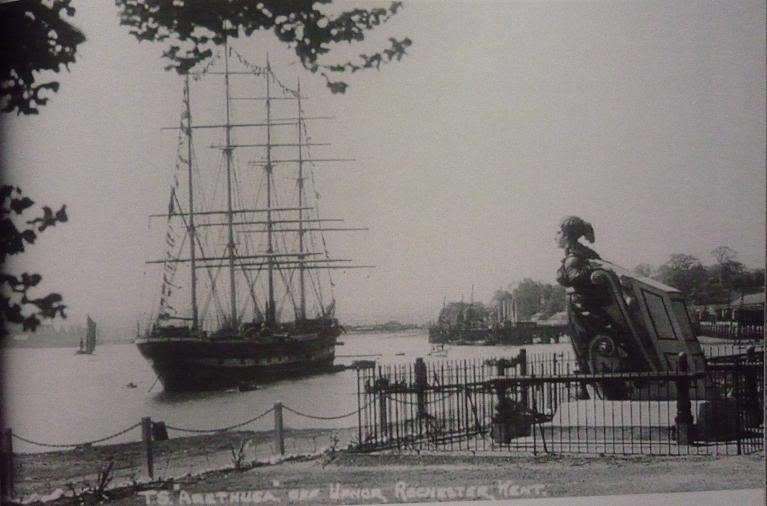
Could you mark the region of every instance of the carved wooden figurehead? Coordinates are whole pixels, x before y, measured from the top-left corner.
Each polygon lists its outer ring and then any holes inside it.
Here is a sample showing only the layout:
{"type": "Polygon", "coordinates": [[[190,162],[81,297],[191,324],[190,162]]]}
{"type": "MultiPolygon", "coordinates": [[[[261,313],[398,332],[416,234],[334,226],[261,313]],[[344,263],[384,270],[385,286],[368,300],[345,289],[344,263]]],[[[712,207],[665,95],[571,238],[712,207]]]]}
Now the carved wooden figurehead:
{"type": "MultiPolygon", "coordinates": [[[[568,297],[567,305],[572,343],[580,369],[583,373],[620,372],[671,372],[677,369],[676,356],[682,351],[692,358],[692,369],[699,373],[705,366],[702,351],[695,335],[683,294],[677,290],[651,279],[640,276],[604,260],[593,250],[579,242],[581,238],[593,243],[595,238],[593,225],[578,217],[570,215],[561,221],[556,240],[565,253],[557,274],[557,281],[567,289],[568,297]]],[[[602,384],[603,395],[611,399],[642,397],[647,393],[627,391],[624,384],[602,384]]]]}

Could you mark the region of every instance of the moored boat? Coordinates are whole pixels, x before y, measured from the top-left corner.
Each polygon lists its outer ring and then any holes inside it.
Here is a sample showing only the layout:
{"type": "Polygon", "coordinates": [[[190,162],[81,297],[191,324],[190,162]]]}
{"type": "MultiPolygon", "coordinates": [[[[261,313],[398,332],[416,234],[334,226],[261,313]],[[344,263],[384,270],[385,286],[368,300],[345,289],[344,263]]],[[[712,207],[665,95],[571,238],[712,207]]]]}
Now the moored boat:
{"type": "Polygon", "coordinates": [[[166,258],[148,262],[162,265],[162,282],[159,308],[147,332],[134,341],[142,355],[149,361],[166,391],[221,389],[333,370],[336,344],[342,328],[336,319],[331,270],[371,267],[347,264],[351,260],[331,258],[326,246],[325,233],[366,229],[329,227],[325,224],[344,220],[320,218],[313,170],[315,164],[348,160],[312,157],[308,147],[326,145],[311,142],[305,120],[326,118],[305,116],[300,85],[290,89],[276,77],[268,61],[264,67],[253,65],[225,43],[223,54],[215,56],[203,70],[185,75],[184,112],[179,128],[178,156],[167,214],[152,216],[167,218],[166,258]],[[190,79],[223,79],[225,121],[205,123],[192,122],[190,79]],[[207,164],[194,149],[199,129],[218,132],[218,144],[208,145],[220,154],[218,176],[200,170],[207,164]],[[253,95],[253,80],[260,84],[263,93],[250,99],[263,105],[263,117],[255,120],[235,115],[232,95],[253,95]],[[236,152],[249,159],[247,171],[238,171],[236,152]],[[180,281],[179,267],[189,272],[180,281]],[[234,83],[234,79],[250,79],[250,83],[234,83]],[[214,252],[224,239],[223,251],[214,252]],[[285,179],[293,179],[293,185],[284,185],[285,179]]]}

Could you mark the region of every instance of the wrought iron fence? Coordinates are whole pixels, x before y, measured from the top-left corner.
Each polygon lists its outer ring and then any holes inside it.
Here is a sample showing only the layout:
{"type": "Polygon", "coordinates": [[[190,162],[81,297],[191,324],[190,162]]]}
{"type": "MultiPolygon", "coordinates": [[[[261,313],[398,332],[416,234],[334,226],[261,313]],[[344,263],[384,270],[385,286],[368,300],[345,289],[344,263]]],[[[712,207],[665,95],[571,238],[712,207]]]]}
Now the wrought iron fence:
{"type": "Polygon", "coordinates": [[[709,363],[705,373],[691,374],[686,371],[686,360],[680,360],[680,369],[671,373],[617,373],[579,374],[571,357],[555,355],[527,357],[524,350],[516,357],[504,359],[423,362],[420,358],[413,364],[383,366],[358,371],[358,431],[361,450],[397,449],[425,451],[626,454],[678,455],[683,454],[735,454],[752,453],[762,447],[763,421],[763,367],[760,355],[750,354],[751,360],[738,356],[709,363]]]}
{"type": "Polygon", "coordinates": [[[698,324],[702,335],[720,338],[731,339],[764,339],[764,325],[753,325],[743,324],[737,321],[727,322],[721,322],[702,321],[698,324]]]}

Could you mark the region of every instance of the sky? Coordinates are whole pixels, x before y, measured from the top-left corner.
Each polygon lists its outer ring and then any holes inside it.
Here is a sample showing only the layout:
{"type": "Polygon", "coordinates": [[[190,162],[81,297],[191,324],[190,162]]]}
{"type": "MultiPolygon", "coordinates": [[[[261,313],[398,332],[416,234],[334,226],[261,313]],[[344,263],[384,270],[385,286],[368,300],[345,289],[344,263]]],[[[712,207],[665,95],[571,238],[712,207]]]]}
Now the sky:
{"type": "MultiPolygon", "coordinates": [[[[411,2],[387,24],[377,29],[361,47],[339,47],[339,58],[385,47],[387,37],[410,37],[413,43],[403,61],[348,77],[349,88],[345,95],[332,95],[321,78],[302,69],[294,54],[266,32],[231,44],[252,63],[264,63],[267,53],[277,74],[291,83],[300,77],[308,114],[336,117],[313,132],[313,140],[334,145],[322,154],[356,159],[354,163],[323,166],[317,176],[324,214],[370,230],[331,238],[329,247],[337,256],[377,268],[335,273],[338,318],[343,322],[400,320],[422,322],[435,318],[444,300],[489,300],[493,292],[528,277],[552,283],[562,255],[554,239],[561,217],[575,214],[591,222],[596,230],[595,248],[604,258],[629,268],[641,263],[662,264],[673,253],[689,253],[711,264],[710,251],[723,244],[734,248],[745,265],[757,267],[765,264],[765,7],[762,1],[692,2],[411,2]]],[[[168,187],[175,161],[176,135],[159,127],[177,125],[182,109],[182,79],[163,69],[162,46],[137,42],[119,23],[113,2],[78,2],[74,24],[87,35],[69,72],[57,76],[62,86],[38,116],[4,116],[3,166],[10,168],[5,178],[43,206],[67,205],[69,222],[46,231],[28,251],[11,262],[10,270],[42,273],[42,290],[63,293],[71,323],[81,323],[87,315],[128,329],[157,306],[159,269],[144,262],[163,255],[162,228],[146,217],[167,208],[168,187]]]]}

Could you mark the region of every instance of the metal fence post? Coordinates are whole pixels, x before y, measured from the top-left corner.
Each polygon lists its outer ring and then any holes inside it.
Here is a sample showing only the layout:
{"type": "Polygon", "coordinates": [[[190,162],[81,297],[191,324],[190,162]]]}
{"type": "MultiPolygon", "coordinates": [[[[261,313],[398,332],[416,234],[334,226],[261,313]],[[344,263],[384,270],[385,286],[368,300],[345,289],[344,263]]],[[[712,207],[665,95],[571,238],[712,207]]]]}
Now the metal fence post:
{"type": "Polygon", "coordinates": [[[419,421],[419,427],[422,416],[423,418],[426,414],[426,394],[425,390],[427,385],[427,369],[423,358],[420,357],[416,359],[414,366],[414,372],[417,397],[417,414],[419,421]]]}
{"type": "Polygon", "coordinates": [[[357,382],[357,417],[358,439],[358,448],[361,449],[363,444],[362,427],[362,416],[363,404],[361,400],[361,391],[360,387],[361,377],[361,368],[356,368],[357,382]]]}
{"type": "Polygon", "coordinates": [[[757,359],[754,345],[750,346],[747,350],[745,374],[745,397],[747,413],[745,422],[745,427],[758,427],[762,421],[762,412],[760,408],[760,398],[758,390],[758,384],[755,372],[755,367],[757,363],[757,359]]]}
{"type": "Polygon", "coordinates": [[[742,455],[742,444],[741,440],[743,423],[745,422],[745,417],[743,412],[741,399],[744,393],[743,390],[743,370],[741,366],[741,362],[740,357],[736,356],[733,382],[733,386],[736,409],[736,424],[735,428],[736,434],[736,443],[737,455],[742,455]]]}
{"type": "Polygon", "coordinates": [[[276,402],[273,409],[274,413],[274,421],[275,443],[278,451],[280,455],[284,455],[285,453],[284,431],[283,420],[283,407],[281,402],[276,402]]]}
{"type": "Polygon", "coordinates": [[[388,420],[386,400],[386,394],[383,389],[378,392],[379,398],[379,417],[382,435],[387,438],[389,434],[388,425],[388,420]]]}
{"type": "MultiPolygon", "coordinates": [[[[528,366],[526,352],[526,348],[521,348],[518,357],[519,375],[525,378],[528,374],[528,366]]],[[[521,387],[521,404],[525,409],[529,408],[529,404],[528,387],[526,383],[521,387]]]]}
{"type": "MultiPolygon", "coordinates": [[[[558,408],[559,384],[555,383],[550,387],[550,406],[555,413],[558,408]]],[[[553,357],[551,374],[555,376],[559,376],[557,356],[555,352],[553,357]]]]}
{"type": "Polygon", "coordinates": [[[10,499],[14,494],[14,480],[15,468],[13,452],[12,437],[12,430],[9,428],[2,431],[2,454],[0,458],[1,471],[0,478],[2,489],[0,497],[3,499],[10,499]]]}
{"type": "Polygon", "coordinates": [[[677,433],[677,442],[681,445],[688,445],[694,443],[693,420],[691,409],[688,372],[688,365],[686,353],[682,352],[678,356],[678,375],[676,380],[677,394],[677,414],[675,418],[675,422],[677,433]]]}
{"type": "Polygon", "coordinates": [[[146,460],[146,471],[150,479],[154,479],[153,459],[152,436],[152,424],[151,417],[144,417],[141,419],[142,433],[142,439],[144,444],[146,460]]]}

